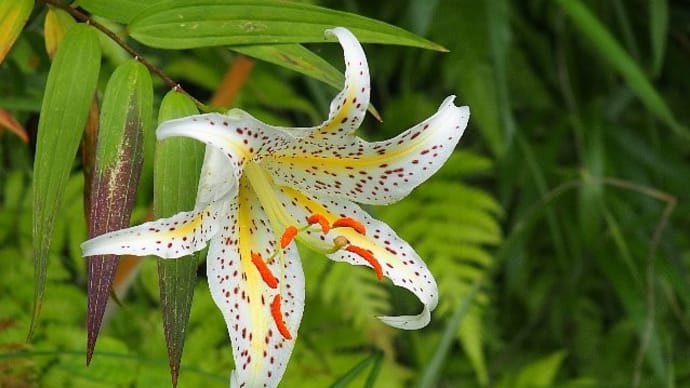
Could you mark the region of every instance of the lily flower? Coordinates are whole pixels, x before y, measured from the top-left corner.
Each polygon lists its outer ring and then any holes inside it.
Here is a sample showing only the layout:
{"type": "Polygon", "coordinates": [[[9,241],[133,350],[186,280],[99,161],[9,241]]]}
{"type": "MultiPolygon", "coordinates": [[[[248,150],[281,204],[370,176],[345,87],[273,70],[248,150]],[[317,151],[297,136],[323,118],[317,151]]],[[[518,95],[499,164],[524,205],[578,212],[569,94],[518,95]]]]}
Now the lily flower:
{"type": "Polygon", "coordinates": [[[332,260],[371,267],[378,279],[388,278],[397,286],[408,289],[421,301],[423,308],[419,315],[379,316],[385,324],[402,329],[419,329],[429,324],[431,311],[437,306],[438,291],[434,278],[417,253],[388,226],[367,214],[356,203],[378,205],[392,203],[404,197],[438,170],[451,154],[463,133],[469,118],[469,107],[456,107],[453,96],[447,98],[434,115],[390,140],[369,143],[353,134],[361,124],[369,103],[370,82],[368,65],[362,47],[351,32],[339,27],[325,32],[338,38],[343,49],[346,66],[344,87],[331,103],[328,119],[320,125],[307,128],[284,128],[265,124],[243,111],[235,109],[225,114],[201,114],[162,123],[156,131],[159,140],[177,136],[191,137],[207,144],[194,210],[99,236],[82,243],[83,255],[115,254],[152,255],[173,259],[201,250],[210,242],[206,264],[211,295],[224,317],[232,344],[235,368],[231,375],[231,387],[276,387],[284,372],[295,342],[304,307],[304,276],[295,240],[324,254],[332,260]]]}

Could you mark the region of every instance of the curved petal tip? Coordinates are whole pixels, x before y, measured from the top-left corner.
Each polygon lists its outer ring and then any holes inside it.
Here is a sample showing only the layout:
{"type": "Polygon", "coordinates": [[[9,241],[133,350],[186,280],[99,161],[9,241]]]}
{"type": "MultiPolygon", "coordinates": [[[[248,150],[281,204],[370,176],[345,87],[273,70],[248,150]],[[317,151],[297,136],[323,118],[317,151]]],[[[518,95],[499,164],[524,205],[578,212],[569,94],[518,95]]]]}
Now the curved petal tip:
{"type": "Polygon", "coordinates": [[[415,330],[420,329],[428,325],[431,319],[431,311],[429,307],[425,305],[423,310],[420,314],[416,315],[390,316],[377,316],[381,321],[388,325],[399,329],[408,330],[415,330]]]}

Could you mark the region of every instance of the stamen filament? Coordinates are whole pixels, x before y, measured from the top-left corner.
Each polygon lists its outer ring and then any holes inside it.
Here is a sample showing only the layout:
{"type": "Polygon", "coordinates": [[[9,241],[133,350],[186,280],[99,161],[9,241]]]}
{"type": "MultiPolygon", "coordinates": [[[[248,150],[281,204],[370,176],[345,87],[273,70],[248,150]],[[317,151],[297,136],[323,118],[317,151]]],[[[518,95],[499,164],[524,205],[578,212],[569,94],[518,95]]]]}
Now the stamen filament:
{"type": "Polygon", "coordinates": [[[330,230],[330,227],[328,221],[325,216],[316,213],[307,217],[307,221],[309,225],[312,225],[318,223],[321,227],[323,234],[327,234],[330,230]]]}
{"type": "Polygon", "coordinates": [[[296,227],[291,225],[287,227],[285,231],[284,231],[280,241],[280,245],[281,249],[283,249],[289,245],[297,235],[299,231],[296,227]]]}
{"type": "Polygon", "coordinates": [[[332,226],[333,228],[340,227],[349,227],[353,229],[357,232],[362,235],[366,235],[366,230],[363,224],[356,220],[352,218],[348,217],[340,218],[333,222],[332,226]]]}
{"type": "Polygon", "coordinates": [[[276,289],[278,285],[278,281],[272,273],[270,269],[267,265],[263,260],[260,254],[258,253],[251,252],[252,263],[255,265],[265,283],[272,289],[276,289]]]}
{"type": "Polygon", "coordinates": [[[276,324],[278,330],[284,338],[289,340],[293,338],[285,323],[282,316],[280,302],[281,302],[280,295],[276,295],[273,300],[271,304],[271,313],[274,320],[276,324]]]}
{"type": "Polygon", "coordinates": [[[380,264],[370,251],[354,245],[350,245],[345,248],[345,250],[355,254],[361,257],[365,260],[372,266],[376,273],[378,280],[382,280],[383,276],[382,266],[380,264]]]}

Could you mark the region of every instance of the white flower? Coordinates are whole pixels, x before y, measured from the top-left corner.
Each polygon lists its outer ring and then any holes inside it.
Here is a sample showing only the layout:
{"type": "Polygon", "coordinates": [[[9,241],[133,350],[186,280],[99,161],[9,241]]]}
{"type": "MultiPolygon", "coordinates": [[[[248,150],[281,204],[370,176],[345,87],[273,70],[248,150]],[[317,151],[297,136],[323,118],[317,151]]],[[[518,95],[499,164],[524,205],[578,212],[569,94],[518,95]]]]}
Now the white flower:
{"type": "Polygon", "coordinates": [[[438,296],[436,281],[416,252],[387,225],[371,217],[354,203],[387,204],[399,200],[437,171],[453,151],[468,122],[469,108],[455,106],[451,95],[433,116],[390,140],[372,143],[364,141],[353,134],[363,120],[369,101],[370,84],[368,66],[363,50],[354,36],[343,27],[326,31],[337,37],[344,50],[346,77],[344,88],[331,103],[329,118],[321,125],[309,128],[283,128],[266,125],[240,109],[225,114],[203,114],[162,123],[157,130],[158,140],[180,135],[193,138],[208,144],[194,210],[134,227],[101,235],[82,244],[84,256],[107,254],[155,255],[165,258],[177,258],[201,250],[210,242],[207,260],[208,281],[213,299],[224,316],[232,344],[235,363],[231,384],[238,387],[277,386],[284,372],[296,339],[304,307],[304,276],[294,239],[324,253],[330,259],[373,268],[378,278],[388,277],[395,285],[409,289],[425,306],[419,315],[378,317],[386,324],[403,329],[418,329],[428,324],[438,296]]]}

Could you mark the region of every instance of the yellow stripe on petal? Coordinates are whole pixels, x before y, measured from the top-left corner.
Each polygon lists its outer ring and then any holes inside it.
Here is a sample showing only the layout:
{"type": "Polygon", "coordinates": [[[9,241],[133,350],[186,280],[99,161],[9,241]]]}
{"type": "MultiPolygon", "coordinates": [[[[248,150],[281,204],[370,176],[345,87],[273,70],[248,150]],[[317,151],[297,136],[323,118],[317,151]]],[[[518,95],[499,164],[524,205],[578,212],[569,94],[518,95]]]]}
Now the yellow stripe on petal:
{"type": "Polygon", "coordinates": [[[455,106],[452,95],[444,101],[436,114],[394,138],[386,141],[369,143],[354,136],[349,137],[338,142],[300,143],[298,147],[290,147],[263,161],[262,165],[271,172],[275,181],[279,184],[295,187],[305,192],[336,197],[366,204],[386,204],[394,202],[402,198],[436,172],[451,154],[465,130],[469,117],[469,108],[455,106]]]}
{"type": "Polygon", "coordinates": [[[232,344],[235,364],[233,379],[238,386],[276,386],[284,372],[293,347],[303,310],[304,300],[304,279],[297,250],[289,245],[282,250],[278,245],[270,218],[245,174],[240,180],[237,200],[230,205],[221,222],[219,236],[212,240],[207,260],[207,274],[212,297],[224,316],[232,344]],[[279,249],[281,254],[274,255],[279,249]]]}
{"type": "Polygon", "coordinates": [[[268,155],[287,146],[299,138],[300,131],[293,133],[282,128],[270,126],[258,120],[249,114],[238,109],[233,109],[226,114],[212,113],[191,116],[184,118],[166,121],[159,126],[156,133],[159,140],[176,136],[190,137],[208,144],[221,151],[230,159],[235,169],[240,172],[245,163],[252,161],[257,161],[268,155]]]}
{"type": "Polygon", "coordinates": [[[341,138],[355,131],[362,123],[369,103],[370,87],[369,69],[364,51],[354,35],[345,28],[338,27],[327,31],[325,35],[334,35],[339,41],[343,49],[346,68],[345,73],[345,83],[342,91],[332,100],[328,119],[318,127],[312,138],[316,139],[325,138],[341,138]]]}
{"type": "Polygon", "coordinates": [[[211,206],[200,211],[178,213],[172,217],[145,223],[141,225],[104,234],[88,240],[81,245],[84,256],[89,256],[107,254],[129,254],[139,256],[154,255],[164,258],[178,258],[198,251],[204,248],[209,240],[215,235],[218,230],[215,211],[211,206]]]}

